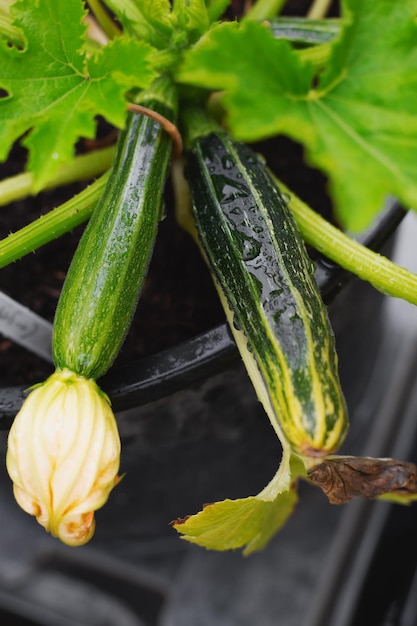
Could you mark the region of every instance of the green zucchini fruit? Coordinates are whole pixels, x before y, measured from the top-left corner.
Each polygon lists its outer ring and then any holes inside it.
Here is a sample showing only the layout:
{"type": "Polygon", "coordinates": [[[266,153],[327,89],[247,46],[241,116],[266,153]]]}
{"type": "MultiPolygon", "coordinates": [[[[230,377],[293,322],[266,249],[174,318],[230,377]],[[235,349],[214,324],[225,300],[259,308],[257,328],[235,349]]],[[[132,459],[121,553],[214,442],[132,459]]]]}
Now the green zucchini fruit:
{"type": "Polygon", "coordinates": [[[346,407],[339,380],[334,335],[315,279],[314,268],[285,200],[277,188],[264,163],[247,145],[234,142],[226,132],[202,127],[201,135],[193,131],[186,155],[185,176],[189,184],[195,222],[201,247],[213,274],[219,290],[233,314],[233,324],[244,333],[250,351],[255,360],[268,394],[270,403],[281,430],[295,452],[308,457],[320,457],[334,452],[340,445],[346,433],[348,424],[346,407]]]}
{"type": "MultiPolygon", "coordinates": [[[[81,238],[67,274],[55,314],[52,345],[55,365],[59,368],[66,368],[85,377],[96,379],[108,370],[118,353],[127,333],[148,268],[162,211],[163,193],[172,147],[172,140],[158,122],[145,115],[128,112],[126,125],[119,136],[111,173],[103,193],[81,238]]],[[[161,79],[143,94],[139,102],[174,122],[176,111],[176,94],[173,85],[165,79],[161,79]]]]}

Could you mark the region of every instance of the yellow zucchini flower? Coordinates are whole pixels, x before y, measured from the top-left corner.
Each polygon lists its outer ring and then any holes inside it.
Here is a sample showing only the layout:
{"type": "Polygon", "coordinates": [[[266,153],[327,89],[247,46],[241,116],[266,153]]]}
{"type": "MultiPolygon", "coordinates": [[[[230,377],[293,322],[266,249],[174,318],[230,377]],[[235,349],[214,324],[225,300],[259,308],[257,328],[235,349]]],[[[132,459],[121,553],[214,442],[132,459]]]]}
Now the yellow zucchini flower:
{"type": "Polygon", "coordinates": [[[83,545],[92,538],[95,528],[94,512],[106,502],[111,491],[119,479],[120,441],[115,418],[108,399],[93,380],[82,377],[67,369],[57,370],[45,382],[35,386],[26,399],[15,419],[9,434],[6,462],[8,472],[12,480],[15,498],[24,511],[36,517],[38,522],[51,534],[71,546],[83,545]]]}

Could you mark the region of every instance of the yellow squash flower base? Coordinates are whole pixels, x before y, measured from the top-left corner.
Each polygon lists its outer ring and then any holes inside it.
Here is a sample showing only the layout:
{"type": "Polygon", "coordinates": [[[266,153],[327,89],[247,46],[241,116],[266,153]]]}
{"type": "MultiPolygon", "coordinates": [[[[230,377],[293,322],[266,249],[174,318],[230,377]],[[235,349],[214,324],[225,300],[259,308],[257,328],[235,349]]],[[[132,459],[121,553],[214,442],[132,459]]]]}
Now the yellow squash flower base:
{"type": "Polygon", "coordinates": [[[43,383],[33,388],[16,417],[9,433],[6,463],[8,472],[12,480],[15,498],[24,511],[35,516],[37,520],[46,530],[66,544],[73,546],[83,545],[92,538],[95,528],[94,511],[101,507],[118,481],[121,445],[115,418],[108,399],[93,380],[84,378],[67,369],[57,370],[43,383]]]}

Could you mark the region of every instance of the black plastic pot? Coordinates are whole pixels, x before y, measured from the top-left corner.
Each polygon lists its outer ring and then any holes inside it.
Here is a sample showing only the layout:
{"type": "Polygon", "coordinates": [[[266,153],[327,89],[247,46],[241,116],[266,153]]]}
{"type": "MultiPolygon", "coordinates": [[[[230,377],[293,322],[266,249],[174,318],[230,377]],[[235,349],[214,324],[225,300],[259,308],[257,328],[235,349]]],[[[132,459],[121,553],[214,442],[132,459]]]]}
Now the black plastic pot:
{"type": "MultiPolygon", "coordinates": [[[[212,553],[182,542],[168,524],[172,519],[199,511],[204,502],[250,495],[262,489],[275,473],[280,457],[280,446],[248,380],[228,327],[224,324],[169,350],[113,370],[100,383],[111,398],[117,415],[123,445],[122,470],[127,474],[97,517],[97,532],[91,543],[75,553],[45,534],[13,501],[7,476],[0,477],[5,487],[0,508],[1,550],[14,566],[0,567],[0,607],[16,618],[13,624],[105,624],[160,626],[269,626],[278,623],[288,626],[339,626],[328,597],[311,598],[325,557],[342,521],[343,507],[332,507],[318,490],[303,483],[300,488],[300,501],[293,518],[263,552],[246,559],[239,553],[212,553]],[[107,601],[109,620],[97,608],[107,601]],[[312,618],[303,625],[300,615],[308,615],[312,618]],[[78,608],[70,599],[78,595],[78,608]]],[[[336,334],[341,378],[351,416],[351,431],[345,446],[350,454],[364,453],[377,403],[375,388],[375,365],[380,354],[383,319],[383,295],[320,256],[316,257],[317,276],[336,334]],[[372,402],[367,395],[372,387],[372,402]]],[[[388,251],[393,234],[406,213],[394,202],[362,239],[372,249],[388,251]]],[[[4,448],[7,430],[24,397],[24,387],[0,389],[0,417],[4,448]]],[[[344,533],[343,545],[351,549],[349,564],[353,563],[359,521],[366,522],[366,516],[351,526],[357,534],[344,533]]],[[[335,571],[343,571],[345,552],[335,571]]],[[[336,587],[335,595],[343,593],[343,585],[336,587]]]]}

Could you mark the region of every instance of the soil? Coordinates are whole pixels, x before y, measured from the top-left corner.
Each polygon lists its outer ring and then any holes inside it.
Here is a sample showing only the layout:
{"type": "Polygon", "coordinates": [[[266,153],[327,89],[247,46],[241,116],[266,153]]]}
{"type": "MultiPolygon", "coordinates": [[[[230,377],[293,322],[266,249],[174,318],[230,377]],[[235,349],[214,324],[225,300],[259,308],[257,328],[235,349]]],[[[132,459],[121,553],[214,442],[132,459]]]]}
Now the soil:
{"type": "MultiPolygon", "coordinates": [[[[167,348],[224,321],[224,315],[209,274],[193,241],[175,222],[169,182],[166,188],[166,217],[161,223],[148,275],[131,328],[116,363],[124,363],[167,348]]],[[[0,290],[52,322],[57,302],[69,264],[83,229],[81,226],[0,271],[0,290]]],[[[328,215],[332,211],[325,192],[326,181],[321,174],[305,165],[301,147],[285,138],[282,137],[257,144],[253,147],[265,155],[268,164],[285,183],[317,210],[328,215]]],[[[6,338],[0,337],[0,386],[30,385],[42,380],[52,372],[52,366],[6,338]]],[[[35,197],[0,208],[0,238],[3,238],[59,205],[84,187],[86,183],[78,183],[67,187],[42,193],[35,197]]],[[[0,166],[0,179],[20,172],[24,168],[26,153],[16,146],[7,162],[0,166]]],[[[305,11],[306,2],[294,2],[294,13],[305,11]]]]}

